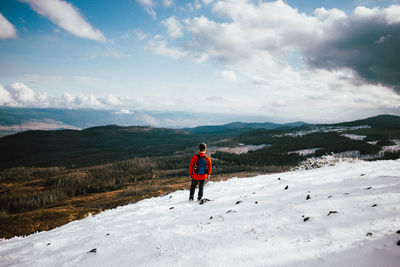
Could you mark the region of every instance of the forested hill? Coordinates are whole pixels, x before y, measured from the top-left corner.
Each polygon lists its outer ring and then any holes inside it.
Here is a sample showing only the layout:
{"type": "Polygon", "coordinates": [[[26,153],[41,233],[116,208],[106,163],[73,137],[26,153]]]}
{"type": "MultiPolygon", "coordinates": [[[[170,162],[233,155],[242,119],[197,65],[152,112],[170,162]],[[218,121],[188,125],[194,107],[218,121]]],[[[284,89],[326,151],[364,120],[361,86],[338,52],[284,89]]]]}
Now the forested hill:
{"type": "Polygon", "coordinates": [[[244,132],[256,129],[265,129],[270,130],[279,128],[284,127],[298,127],[304,125],[308,125],[304,122],[298,122],[282,124],[278,124],[269,122],[261,123],[251,123],[235,122],[223,125],[201,126],[196,127],[183,129],[191,133],[201,134],[208,133],[244,133],[244,132]]]}
{"type": "Polygon", "coordinates": [[[336,124],[332,124],[335,126],[357,126],[368,125],[374,128],[398,129],[400,129],[400,117],[398,116],[391,115],[385,114],[386,115],[382,115],[371,117],[366,119],[358,120],[336,124]]]}
{"type": "MultiPolygon", "coordinates": [[[[89,128],[84,130],[29,131],[7,136],[0,138],[0,169],[18,166],[45,166],[85,167],[138,157],[178,155],[195,149],[199,142],[205,142],[215,146],[234,146],[240,144],[255,145],[268,144],[273,146],[252,154],[248,162],[253,162],[257,153],[266,153],[270,156],[264,158],[263,154],[256,159],[263,161],[277,159],[291,151],[301,149],[324,148],[318,151],[318,155],[326,153],[337,152],[348,150],[357,150],[364,154],[370,154],[377,153],[382,145],[392,144],[390,140],[400,138],[400,116],[382,115],[366,119],[336,124],[315,125],[298,122],[289,124],[257,123],[241,123],[237,122],[219,126],[206,126],[183,129],[174,129],[137,126],[125,127],[113,125],[89,128]],[[365,136],[364,141],[350,140],[342,135],[346,133],[365,136]],[[380,146],[371,145],[368,141],[378,141],[380,146]],[[331,129],[343,127],[340,132],[331,129]],[[307,137],[295,138],[295,137],[307,134],[307,137]]],[[[281,161],[287,160],[287,155],[281,161]]],[[[240,158],[241,162],[245,159],[240,158]]]]}
{"type": "Polygon", "coordinates": [[[183,149],[187,146],[195,145],[198,141],[198,137],[181,130],[135,126],[133,127],[125,127],[110,125],[111,126],[95,127],[82,130],[30,131],[24,132],[0,138],[0,149],[2,152],[0,156],[0,168],[15,166],[53,166],[57,165],[78,166],[87,166],[126,159],[141,156],[146,156],[167,155],[183,149]]]}
{"type": "Polygon", "coordinates": [[[59,130],[47,131],[39,130],[22,132],[0,138],[0,169],[16,166],[57,166],[78,167],[95,165],[137,157],[150,156],[163,156],[173,154],[189,148],[195,148],[199,142],[211,142],[231,137],[258,128],[276,128],[284,125],[269,123],[234,123],[220,126],[210,126],[182,129],[173,129],[142,126],[132,126],[128,127],[113,125],[94,127],[83,130],[59,130]]]}

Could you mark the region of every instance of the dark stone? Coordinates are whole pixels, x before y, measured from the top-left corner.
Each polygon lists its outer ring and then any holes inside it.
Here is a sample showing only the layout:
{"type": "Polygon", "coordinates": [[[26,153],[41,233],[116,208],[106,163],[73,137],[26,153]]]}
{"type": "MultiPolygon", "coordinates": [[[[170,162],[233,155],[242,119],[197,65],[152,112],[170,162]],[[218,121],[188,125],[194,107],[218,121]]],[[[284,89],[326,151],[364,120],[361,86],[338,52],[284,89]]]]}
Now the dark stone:
{"type": "Polygon", "coordinates": [[[236,213],[236,211],[230,210],[229,210],[225,213],[233,213],[231,212],[236,213]]]}
{"type": "Polygon", "coordinates": [[[169,198],[170,200],[172,198],[172,194],[169,198]]]}
{"type": "Polygon", "coordinates": [[[370,207],[376,207],[377,205],[378,204],[374,204],[370,207]]]}
{"type": "Polygon", "coordinates": [[[365,174],[361,174],[360,176],[365,176],[365,174]]]}
{"type": "Polygon", "coordinates": [[[349,195],[351,193],[344,193],[344,195],[349,195]]]}
{"type": "Polygon", "coordinates": [[[286,190],[288,189],[288,185],[283,189],[286,190]]]}
{"type": "Polygon", "coordinates": [[[370,187],[364,188],[364,190],[368,190],[372,188],[371,185],[370,187]]]}
{"type": "Polygon", "coordinates": [[[278,178],[278,180],[281,180],[281,178],[278,178]]]}
{"type": "Polygon", "coordinates": [[[328,196],[328,198],[331,198],[333,196],[328,196]]]}
{"type": "Polygon", "coordinates": [[[86,253],[96,253],[97,252],[97,248],[95,248],[93,249],[86,253]]]}
{"type": "Polygon", "coordinates": [[[400,246],[400,239],[397,243],[397,246],[400,246]]]}
{"type": "Polygon", "coordinates": [[[51,243],[47,243],[47,246],[51,245],[51,243]]]}
{"type": "Polygon", "coordinates": [[[328,215],[326,216],[330,216],[332,214],[339,213],[336,211],[329,211],[328,215]]]}
{"type": "Polygon", "coordinates": [[[210,199],[204,198],[200,200],[199,203],[201,205],[202,205],[207,202],[212,201],[210,199]]]}
{"type": "Polygon", "coordinates": [[[254,194],[256,194],[256,192],[251,193],[254,194]]]}
{"type": "Polygon", "coordinates": [[[209,220],[213,219],[213,217],[212,215],[209,219],[211,219],[209,220]]]}
{"type": "Polygon", "coordinates": [[[372,234],[373,233],[369,232],[365,235],[367,236],[371,236],[372,238],[372,234]]]}
{"type": "Polygon", "coordinates": [[[400,230],[399,230],[395,232],[398,234],[400,234],[400,230]]]}
{"type": "Polygon", "coordinates": [[[111,234],[109,233],[105,234],[108,236],[111,234]]]}
{"type": "Polygon", "coordinates": [[[174,207],[170,207],[169,209],[172,210],[170,209],[174,209],[174,207]]]}
{"type": "Polygon", "coordinates": [[[304,215],[301,216],[304,218],[304,215]]]}
{"type": "Polygon", "coordinates": [[[241,201],[237,201],[235,205],[237,205],[243,202],[241,201]]]}
{"type": "Polygon", "coordinates": [[[307,194],[306,199],[307,200],[309,200],[311,198],[309,194],[307,194]]]}
{"type": "Polygon", "coordinates": [[[305,222],[309,220],[310,218],[311,217],[306,217],[302,220],[305,222]]]}
{"type": "Polygon", "coordinates": [[[255,204],[258,204],[258,201],[255,201],[255,204]]]}

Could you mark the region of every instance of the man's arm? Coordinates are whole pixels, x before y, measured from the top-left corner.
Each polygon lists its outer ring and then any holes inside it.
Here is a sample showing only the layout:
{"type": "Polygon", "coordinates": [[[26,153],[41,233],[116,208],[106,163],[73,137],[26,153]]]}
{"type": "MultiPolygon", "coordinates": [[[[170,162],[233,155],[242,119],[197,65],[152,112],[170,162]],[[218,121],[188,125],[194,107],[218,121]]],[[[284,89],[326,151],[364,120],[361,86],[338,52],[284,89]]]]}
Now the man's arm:
{"type": "Polygon", "coordinates": [[[212,170],[212,165],[211,158],[207,156],[206,159],[208,167],[208,177],[207,177],[208,179],[211,174],[212,170]]]}
{"type": "Polygon", "coordinates": [[[193,168],[195,164],[194,159],[195,156],[193,156],[190,163],[189,170],[189,176],[192,177],[193,175],[193,168]]]}

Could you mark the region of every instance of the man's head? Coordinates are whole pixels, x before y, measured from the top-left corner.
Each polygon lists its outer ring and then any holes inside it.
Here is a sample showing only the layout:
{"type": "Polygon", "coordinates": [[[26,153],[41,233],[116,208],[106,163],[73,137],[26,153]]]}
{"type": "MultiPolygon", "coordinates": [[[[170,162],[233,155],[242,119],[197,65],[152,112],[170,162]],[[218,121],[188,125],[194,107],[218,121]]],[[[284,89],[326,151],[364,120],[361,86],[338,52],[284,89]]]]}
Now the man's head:
{"type": "Polygon", "coordinates": [[[205,143],[201,143],[199,146],[199,151],[201,152],[205,152],[207,148],[207,147],[205,143]]]}

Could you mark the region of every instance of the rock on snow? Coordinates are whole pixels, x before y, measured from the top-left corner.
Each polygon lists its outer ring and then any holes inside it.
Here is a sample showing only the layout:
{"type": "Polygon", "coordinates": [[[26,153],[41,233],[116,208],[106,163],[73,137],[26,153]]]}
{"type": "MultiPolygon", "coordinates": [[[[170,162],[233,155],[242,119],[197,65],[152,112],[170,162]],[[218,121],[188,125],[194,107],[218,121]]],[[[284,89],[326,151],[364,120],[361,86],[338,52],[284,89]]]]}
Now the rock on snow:
{"type": "Polygon", "coordinates": [[[368,162],[359,161],[339,162],[334,166],[247,178],[236,178],[222,182],[208,182],[205,187],[205,196],[213,200],[201,205],[196,202],[188,202],[188,191],[182,190],[166,196],[148,199],[129,205],[106,211],[46,232],[0,241],[0,266],[16,265],[21,266],[363,266],[400,266],[400,247],[396,245],[400,238],[400,234],[396,233],[400,228],[400,160],[368,162]],[[304,196],[311,191],[313,198],[306,200],[304,196]],[[281,190],[287,184],[291,190],[281,190]]]}

